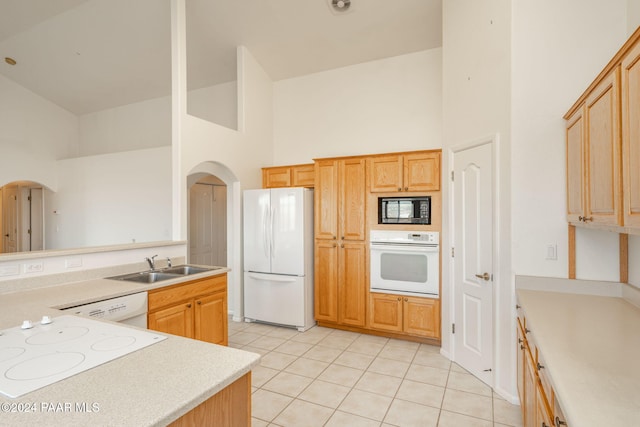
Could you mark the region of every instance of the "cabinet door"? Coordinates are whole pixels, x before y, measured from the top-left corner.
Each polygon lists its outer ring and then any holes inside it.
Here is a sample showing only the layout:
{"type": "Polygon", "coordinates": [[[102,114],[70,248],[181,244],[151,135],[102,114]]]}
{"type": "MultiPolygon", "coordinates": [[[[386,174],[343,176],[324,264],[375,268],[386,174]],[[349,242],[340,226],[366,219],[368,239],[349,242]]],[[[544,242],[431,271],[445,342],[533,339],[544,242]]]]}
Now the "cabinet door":
{"type": "Polygon", "coordinates": [[[339,177],[340,183],[339,211],[340,223],[340,235],[338,239],[356,241],[362,241],[366,240],[366,226],[365,215],[366,193],[365,159],[361,158],[359,159],[349,159],[340,161],[340,173],[339,177]]]}
{"type": "Polygon", "coordinates": [[[518,325],[516,326],[517,332],[517,388],[520,400],[522,406],[524,406],[525,397],[524,390],[524,378],[525,360],[526,344],[524,338],[523,332],[520,326],[520,322],[518,320],[518,325]]]}
{"type": "Polygon", "coordinates": [[[290,167],[275,167],[271,168],[262,168],[263,178],[263,188],[268,188],[291,187],[291,171],[290,167]]]}
{"type": "Polygon", "coordinates": [[[370,192],[393,192],[402,191],[403,183],[403,165],[402,156],[398,155],[372,157],[369,162],[370,168],[370,192]]]}
{"type": "Polygon", "coordinates": [[[624,214],[624,226],[640,228],[640,95],[640,43],[637,43],[629,52],[622,61],[622,133],[624,166],[623,164],[624,214]]]}
{"type": "Polygon", "coordinates": [[[189,338],[194,338],[193,325],[193,306],[192,302],[184,302],[148,314],[148,329],[189,338]]]}
{"type": "Polygon", "coordinates": [[[196,299],[195,304],[195,339],[222,345],[227,345],[228,341],[227,324],[227,296],[226,292],[219,292],[214,294],[196,299]]]}
{"type": "Polygon", "coordinates": [[[308,165],[300,165],[291,167],[291,171],[292,187],[314,187],[315,173],[314,164],[308,165]]]}
{"type": "Polygon", "coordinates": [[[321,321],[338,322],[338,249],[337,242],[324,240],[316,240],[315,244],[314,289],[314,303],[315,319],[321,321]]]}
{"type": "Polygon", "coordinates": [[[524,385],[524,401],[521,407],[523,414],[523,423],[524,427],[529,427],[540,426],[536,424],[537,414],[537,379],[535,375],[535,369],[533,359],[530,352],[525,349],[525,365],[523,381],[524,385]]]}
{"type": "Polygon", "coordinates": [[[369,326],[374,329],[396,332],[401,332],[403,327],[402,322],[402,296],[386,294],[372,292],[370,295],[370,301],[369,326]]]}
{"type": "Polygon", "coordinates": [[[338,322],[341,324],[355,326],[365,326],[366,320],[366,290],[367,283],[366,256],[367,248],[364,243],[347,243],[342,243],[339,251],[338,298],[338,322]]]}
{"type": "Polygon", "coordinates": [[[567,120],[566,137],[566,170],[567,200],[567,220],[570,222],[579,222],[579,218],[584,216],[585,209],[583,197],[584,197],[584,179],[583,168],[584,160],[583,156],[584,148],[584,109],[580,108],[567,120]]]}
{"type": "Polygon", "coordinates": [[[619,80],[620,68],[618,67],[599,84],[585,102],[585,114],[587,137],[586,164],[587,188],[586,202],[587,210],[585,214],[590,222],[609,225],[621,225],[622,221],[621,212],[621,191],[620,158],[621,154],[619,97],[619,80]]]}
{"type": "Polygon", "coordinates": [[[436,191],[440,190],[440,153],[433,152],[425,153],[408,154],[403,156],[404,162],[404,184],[403,191],[421,191],[436,191]]]}
{"type": "Polygon", "coordinates": [[[403,328],[404,332],[414,335],[433,338],[440,338],[440,305],[439,300],[429,298],[407,297],[403,297],[403,328]]]}
{"type": "Polygon", "coordinates": [[[315,239],[337,240],[338,232],[338,161],[334,160],[321,160],[316,162],[315,167],[314,213],[315,231],[315,239]]]}

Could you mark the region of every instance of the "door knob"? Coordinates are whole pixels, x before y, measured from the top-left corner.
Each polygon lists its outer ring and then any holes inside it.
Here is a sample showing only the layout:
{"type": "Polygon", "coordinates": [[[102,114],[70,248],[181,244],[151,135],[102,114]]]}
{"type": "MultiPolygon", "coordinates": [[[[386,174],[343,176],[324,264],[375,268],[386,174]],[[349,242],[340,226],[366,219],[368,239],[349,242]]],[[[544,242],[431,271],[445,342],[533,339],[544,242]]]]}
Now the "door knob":
{"type": "Polygon", "coordinates": [[[485,273],[481,275],[479,274],[475,274],[476,277],[482,279],[486,281],[488,281],[490,280],[490,276],[489,273],[485,272],[485,273]]]}

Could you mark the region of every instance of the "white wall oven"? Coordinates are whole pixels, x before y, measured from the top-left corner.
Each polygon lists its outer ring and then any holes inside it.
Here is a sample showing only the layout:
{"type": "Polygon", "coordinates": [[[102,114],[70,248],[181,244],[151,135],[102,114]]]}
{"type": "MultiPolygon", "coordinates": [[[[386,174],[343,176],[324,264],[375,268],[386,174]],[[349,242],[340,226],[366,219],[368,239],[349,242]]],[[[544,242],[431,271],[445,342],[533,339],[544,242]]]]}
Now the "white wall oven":
{"type": "Polygon", "coordinates": [[[370,235],[370,292],[377,292],[438,298],[439,294],[439,232],[384,230],[371,230],[370,235]]]}

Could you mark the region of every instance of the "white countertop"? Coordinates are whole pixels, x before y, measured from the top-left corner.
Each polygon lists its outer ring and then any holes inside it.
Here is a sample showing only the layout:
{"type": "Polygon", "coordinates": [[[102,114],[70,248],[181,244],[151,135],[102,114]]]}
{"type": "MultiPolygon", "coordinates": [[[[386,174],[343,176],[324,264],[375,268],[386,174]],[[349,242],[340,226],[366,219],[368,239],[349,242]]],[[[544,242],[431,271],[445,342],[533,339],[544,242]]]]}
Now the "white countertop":
{"type": "Polygon", "coordinates": [[[519,289],[517,293],[519,303],[523,309],[527,324],[545,361],[546,369],[569,426],[577,427],[628,426],[640,426],[640,310],[622,298],[537,291],[519,289]]]}
{"type": "MultiPolygon", "coordinates": [[[[250,371],[259,361],[259,354],[170,335],[168,339],[99,366],[16,399],[0,396],[0,426],[78,426],[95,425],[140,426],[165,425],[180,417],[250,371]],[[83,408],[98,409],[92,412],[79,410],[83,408]]],[[[181,279],[160,282],[150,285],[106,279],[98,279],[20,292],[0,294],[0,330],[16,326],[26,319],[37,320],[44,315],[56,316],[64,313],[52,307],[65,307],[167,286],[178,282],[222,274],[230,270],[225,268],[181,279]]]]}

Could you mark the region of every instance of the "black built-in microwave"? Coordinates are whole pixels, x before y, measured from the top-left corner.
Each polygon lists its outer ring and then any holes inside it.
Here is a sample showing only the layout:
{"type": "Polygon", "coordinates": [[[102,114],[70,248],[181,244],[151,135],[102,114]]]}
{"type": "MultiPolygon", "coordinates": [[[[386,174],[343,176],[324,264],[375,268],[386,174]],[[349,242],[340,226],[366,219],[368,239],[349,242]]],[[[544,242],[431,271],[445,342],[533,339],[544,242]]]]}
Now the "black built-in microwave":
{"type": "Polygon", "coordinates": [[[431,196],[421,196],[417,197],[378,197],[378,224],[431,224],[431,196]]]}

